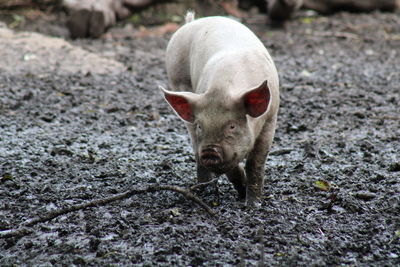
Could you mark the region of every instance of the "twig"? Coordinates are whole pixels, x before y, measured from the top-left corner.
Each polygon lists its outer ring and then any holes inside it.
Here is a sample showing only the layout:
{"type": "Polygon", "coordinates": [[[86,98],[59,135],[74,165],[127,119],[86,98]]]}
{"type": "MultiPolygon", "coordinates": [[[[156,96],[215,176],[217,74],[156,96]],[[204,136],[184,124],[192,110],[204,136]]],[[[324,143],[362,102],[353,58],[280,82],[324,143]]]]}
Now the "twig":
{"type": "Polygon", "coordinates": [[[359,40],[362,38],[356,34],[355,34],[347,32],[331,32],[333,31],[319,32],[315,31],[311,34],[315,36],[326,37],[331,37],[342,38],[359,40]]]}
{"type": "Polygon", "coordinates": [[[219,177],[212,179],[209,181],[201,183],[198,183],[189,187],[189,190],[193,192],[193,191],[198,190],[196,189],[202,190],[206,187],[213,184],[214,186],[215,192],[214,192],[217,198],[217,200],[212,202],[214,206],[215,205],[218,205],[220,202],[220,194],[219,190],[218,183],[217,184],[219,177]]]}
{"type": "Polygon", "coordinates": [[[293,148],[285,148],[281,149],[273,151],[270,152],[269,155],[279,156],[280,155],[288,154],[294,150],[293,148]]]}
{"type": "Polygon", "coordinates": [[[257,238],[259,242],[260,256],[260,258],[257,266],[259,267],[263,267],[265,266],[265,262],[264,249],[265,251],[264,242],[264,230],[263,226],[260,226],[257,232],[257,238]]]}
{"type": "Polygon", "coordinates": [[[318,228],[319,233],[324,237],[325,237],[325,235],[323,231],[322,232],[321,228],[318,228]]]}
{"type": "Polygon", "coordinates": [[[34,6],[34,2],[33,4],[31,0],[25,0],[17,1],[13,0],[15,1],[5,1],[5,2],[0,4],[0,8],[5,9],[12,9],[26,7],[30,8],[34,6]]]}
{"type": "Polygon", "coordinates": [[[173,191],[181,194],[196,203],[203,208],[206,212],[212,216],[216,216],[215,215],[214,211],[200,199],[187,189],[181,187],[169,185],[155,185],[151,185],[138,187],[122,193],[113,195],[109,197],[98,199],[93,200],[88,202],[75,205],[59,209],[37,217],[27,220],[20,224],[18,228],[0,231],[0,238],[5,238],[21,236],[26,235],[34,231],[28,228],[37,224],[49,221],[59,216],[75,211],[85,209],[91,207],[98,206],[102,206],[111,202],[128,198],[134,195],[153,192],[158,191],[173,191]]]}
{"type": "Polygon", "coordinates": [[[190,191],[193,191],[199,188],[203,188],[209,185],[217,182],[219,178],[217,178],[219,177],[215,178],[209,181],[201,183],[198,183],[194,185],[189,188],[190,191]]]}
{"type": "Polygon", "coordinates": [[[373,119],[388,120],[400,120],[400,116],[390,116],[387,115],[383,116],[376,116],[370,117],[373,119]]]}

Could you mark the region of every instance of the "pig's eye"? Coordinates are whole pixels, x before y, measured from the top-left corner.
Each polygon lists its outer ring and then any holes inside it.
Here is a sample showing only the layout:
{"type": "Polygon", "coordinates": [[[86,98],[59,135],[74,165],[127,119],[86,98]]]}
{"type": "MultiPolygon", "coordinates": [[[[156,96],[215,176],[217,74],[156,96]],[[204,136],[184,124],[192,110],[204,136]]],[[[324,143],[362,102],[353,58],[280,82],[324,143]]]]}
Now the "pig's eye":
{"type": "Polygon", "coordinates": [[[201,125],[199,124],[196,125],[196,130],[199,131],[203,130],[202,129],[201,125]]]}
{"type": "Polygon", "coordinates": [[[236,123],[232,122],[228,124],[226,128],[229,132],[233,132],[235,131],[237,127],[236,123]]]}

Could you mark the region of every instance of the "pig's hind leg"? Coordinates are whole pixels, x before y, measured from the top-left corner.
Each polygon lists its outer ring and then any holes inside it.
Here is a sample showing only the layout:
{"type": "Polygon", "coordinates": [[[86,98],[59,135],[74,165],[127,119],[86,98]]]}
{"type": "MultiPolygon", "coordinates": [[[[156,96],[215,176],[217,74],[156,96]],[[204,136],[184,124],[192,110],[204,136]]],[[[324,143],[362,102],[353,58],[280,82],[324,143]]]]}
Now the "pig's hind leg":
{"type": "Polygon", "coordinates": [[[191,84],[190,75],[184,70],[179,69],[179,70],[174,73],[174,75],[171,75],[169,83],[170,90],[175,91],[187,91],[192,92],[193,90],[191,84]]]}
{"type": "Polygon", "coordinates": [[[188,43],[188,38],[181,34],[171,40],[169,44],[167,49],[166,60],[166,64],[169,81],[169,86],[171,90],[176,91],[186,91],[193,92],[191,77],[190,72],[190,43],[188,43]],[[177,37],[181,35],[181,38],[177,37]]]}

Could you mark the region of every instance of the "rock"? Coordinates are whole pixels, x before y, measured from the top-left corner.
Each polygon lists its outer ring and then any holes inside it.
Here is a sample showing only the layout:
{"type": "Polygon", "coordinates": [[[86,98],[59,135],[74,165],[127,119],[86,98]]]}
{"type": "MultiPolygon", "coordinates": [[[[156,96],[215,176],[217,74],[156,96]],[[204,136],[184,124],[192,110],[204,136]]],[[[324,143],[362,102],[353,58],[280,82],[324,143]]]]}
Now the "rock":
{"type": "Polygon", "coordinates": [[[367,201],[371,200],[375,198],[376,198],[376,194],[371,192],[365,191],[361,191],[356,193],[355,192],[354,196],[359,199],[367,201]]]}
{"type": "Polygon", "coordinates": [[[390,172],[400,172],[400,162],[394,162],[390,164],[389,169],[390,172]]]}

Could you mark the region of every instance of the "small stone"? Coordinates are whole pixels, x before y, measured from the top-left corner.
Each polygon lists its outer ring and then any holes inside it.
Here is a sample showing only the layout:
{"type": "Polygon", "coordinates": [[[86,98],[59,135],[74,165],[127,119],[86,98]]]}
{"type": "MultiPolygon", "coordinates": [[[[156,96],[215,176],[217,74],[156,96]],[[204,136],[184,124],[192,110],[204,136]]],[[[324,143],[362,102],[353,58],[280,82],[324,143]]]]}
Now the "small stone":
{"type": "Polygon", "coordinates": [[[376,194],[371,192],[361,191],[359,192],[357,192],[354,196],[359,199],[367,201],[374,199],[376,196],[376,194]]]}
{"type": "Polygon", "coordinates": [[[400,162],[395,162],[391,164],[390,165],[388,170],[391,172],[399,172],[400,170],[400,162]]]}

